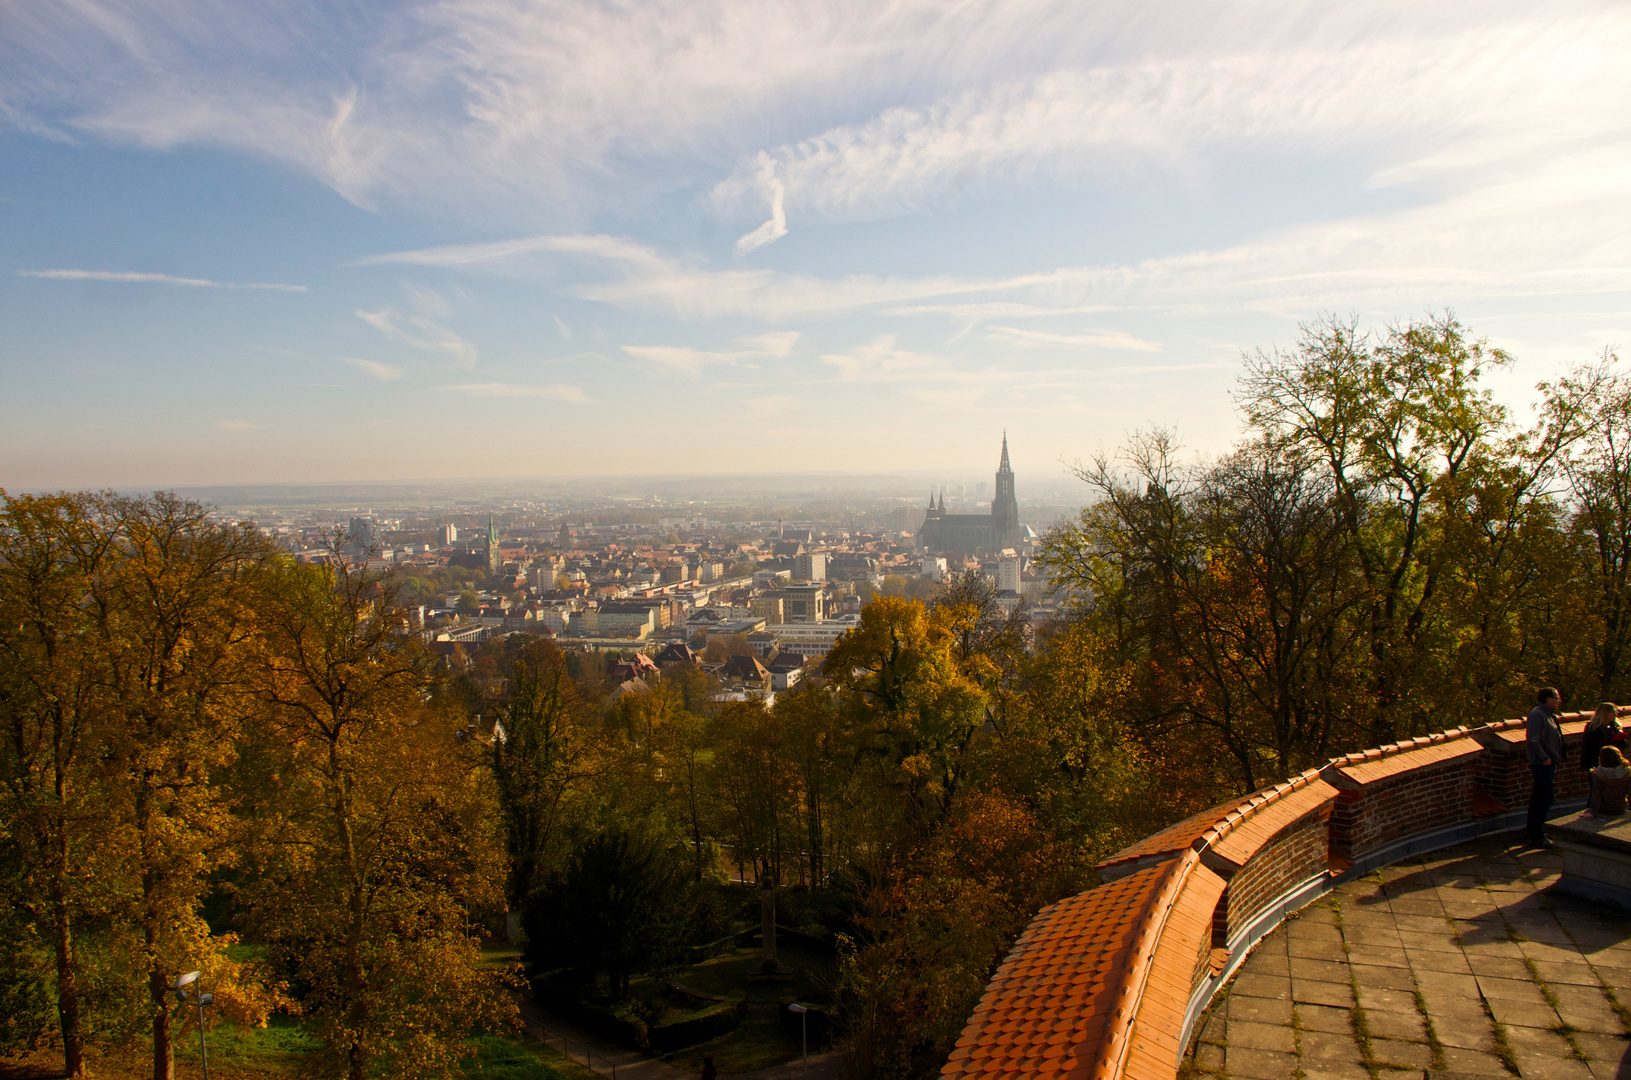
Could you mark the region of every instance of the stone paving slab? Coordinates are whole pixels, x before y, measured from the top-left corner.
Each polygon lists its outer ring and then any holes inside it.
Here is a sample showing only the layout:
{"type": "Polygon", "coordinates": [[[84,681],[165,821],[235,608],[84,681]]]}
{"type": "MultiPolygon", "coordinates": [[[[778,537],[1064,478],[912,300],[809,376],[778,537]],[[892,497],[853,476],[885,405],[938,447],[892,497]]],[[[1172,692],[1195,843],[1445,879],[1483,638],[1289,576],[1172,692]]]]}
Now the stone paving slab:
{"type": "Polygon", "coordinates": [[[1186,1075],[1231,1080],[1411,1080],[1416,1076],[1536,1080],[1631,1080],[1631,913],[1552,893],[1561,865],[1556,854],[1517,847],[1499,836],[1436,852],[1344,884],[1287,920],[1263,941],[1202,1017],[1185,1063],[1186,1075]]]}

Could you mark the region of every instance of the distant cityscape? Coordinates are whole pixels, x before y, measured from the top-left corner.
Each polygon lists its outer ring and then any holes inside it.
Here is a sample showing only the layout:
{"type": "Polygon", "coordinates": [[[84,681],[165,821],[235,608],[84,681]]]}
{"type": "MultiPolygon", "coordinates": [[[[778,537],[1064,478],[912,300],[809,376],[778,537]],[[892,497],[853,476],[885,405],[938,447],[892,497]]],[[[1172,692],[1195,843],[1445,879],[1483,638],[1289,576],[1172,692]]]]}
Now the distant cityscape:
{"type": "Polygon", "coordinates": [[[629,660],[614,667],[615,693],[639,688],[644,666],[699,661],[721,681],[724,696],[767,701],[795,685],[859,619],[862,605],[874,595],[928,596],[955,576],[972,572],[986,579],[1002,612],[1039,624],[1057,617],[1060,601],[1034,559],[1040,533],[1071,507],[1020,503],[1005,435],[993,484],[940,485],[917,501],[862,491],[843,499],[828,491],[791,510],[747,499],[711,500],[567,494],[549,498],[488,500],[432,512],[419,505],[220,510],[222,517],[248,518],[305,562],[341,562],[396,574],[424,639],[452,665],[468,665],[468,649],[491,638],[521,633],[551,636],[564,648],[624,653],[629,660]]]}

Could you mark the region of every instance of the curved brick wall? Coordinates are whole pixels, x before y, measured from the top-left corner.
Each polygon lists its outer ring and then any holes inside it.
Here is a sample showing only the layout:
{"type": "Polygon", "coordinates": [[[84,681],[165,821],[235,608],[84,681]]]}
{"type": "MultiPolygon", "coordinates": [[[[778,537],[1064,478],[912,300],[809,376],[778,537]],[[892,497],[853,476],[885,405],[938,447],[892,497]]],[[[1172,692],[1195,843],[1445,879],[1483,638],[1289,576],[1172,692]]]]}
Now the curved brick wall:
{"type": "MultiPolygon", "coordinates": [[[[1524,720],[1515,720],[1474,729],[1461,728],[1339,758],[1280,784],[1213,808],[1131,846],[1097,866],[1103,884],[1040,911],[994,976],[941,1074],[962,1080],[1004,1074],[1077,1080],[1164,1080],[1175,1077],[1191,1026],[1215,992],[1259,941],[1285,917],[1345,879],[1418,853],[1522,826],[1531,783],[1524,753],[1524,720]]],[[[1587,713],[1560,716],[1571,760],[1558,769],[1556,814],[1583,806],[1587,778],[1575,761],[1587,713]]]]}

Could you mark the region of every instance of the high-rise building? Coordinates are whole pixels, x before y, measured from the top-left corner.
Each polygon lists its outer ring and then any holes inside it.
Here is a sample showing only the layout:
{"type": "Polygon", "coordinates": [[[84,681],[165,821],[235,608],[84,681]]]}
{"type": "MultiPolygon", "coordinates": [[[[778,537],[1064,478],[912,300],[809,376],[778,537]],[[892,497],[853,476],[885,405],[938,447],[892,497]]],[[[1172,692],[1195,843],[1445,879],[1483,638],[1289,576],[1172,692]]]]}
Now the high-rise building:
{"type": "Polygon", "coordinates": [[[372,518],[364,517],[352,517],[349,521],[347,536],[348,542],[359,551],[371,551],[378,547],[376,532],[376,523],[372,518]]]}
{"type": "Polygon", "coordinates": [[[827,556],[823,553],[803,553],[796,556],[794,576],[795,580],[810,581],[826,581],[827,556]]]}
{"type": "Polygon", "coordinates": [[[1020,558],[1016,556],[1004,556],[998,560],[997,569],[997,587],[999,591],[1010,591],[1016,593],[1021,592],[1021,581],[1022,567],[1020,558]]]}

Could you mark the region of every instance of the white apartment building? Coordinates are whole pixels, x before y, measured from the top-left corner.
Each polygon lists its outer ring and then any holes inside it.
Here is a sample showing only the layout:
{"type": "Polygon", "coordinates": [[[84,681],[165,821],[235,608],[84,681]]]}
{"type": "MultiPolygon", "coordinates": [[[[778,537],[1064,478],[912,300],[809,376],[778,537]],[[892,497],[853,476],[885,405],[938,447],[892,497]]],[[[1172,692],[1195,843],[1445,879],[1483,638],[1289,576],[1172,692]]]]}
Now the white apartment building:
{"type": "Polygon", "coordinates": [[[1022,560],[1015,556],[1003,556],[998,560],[996,580],[998,591],[1009,591],[1017,594],[1021,592],[1022,560]]]}
{"type": "Polygon", "coordinates": [[[860,615],[847,615],[836,618],[806,623],[779,624],[771,628],[780,650],[805,658],[824,656],[842,634],[860,625],[860,615]]]}

